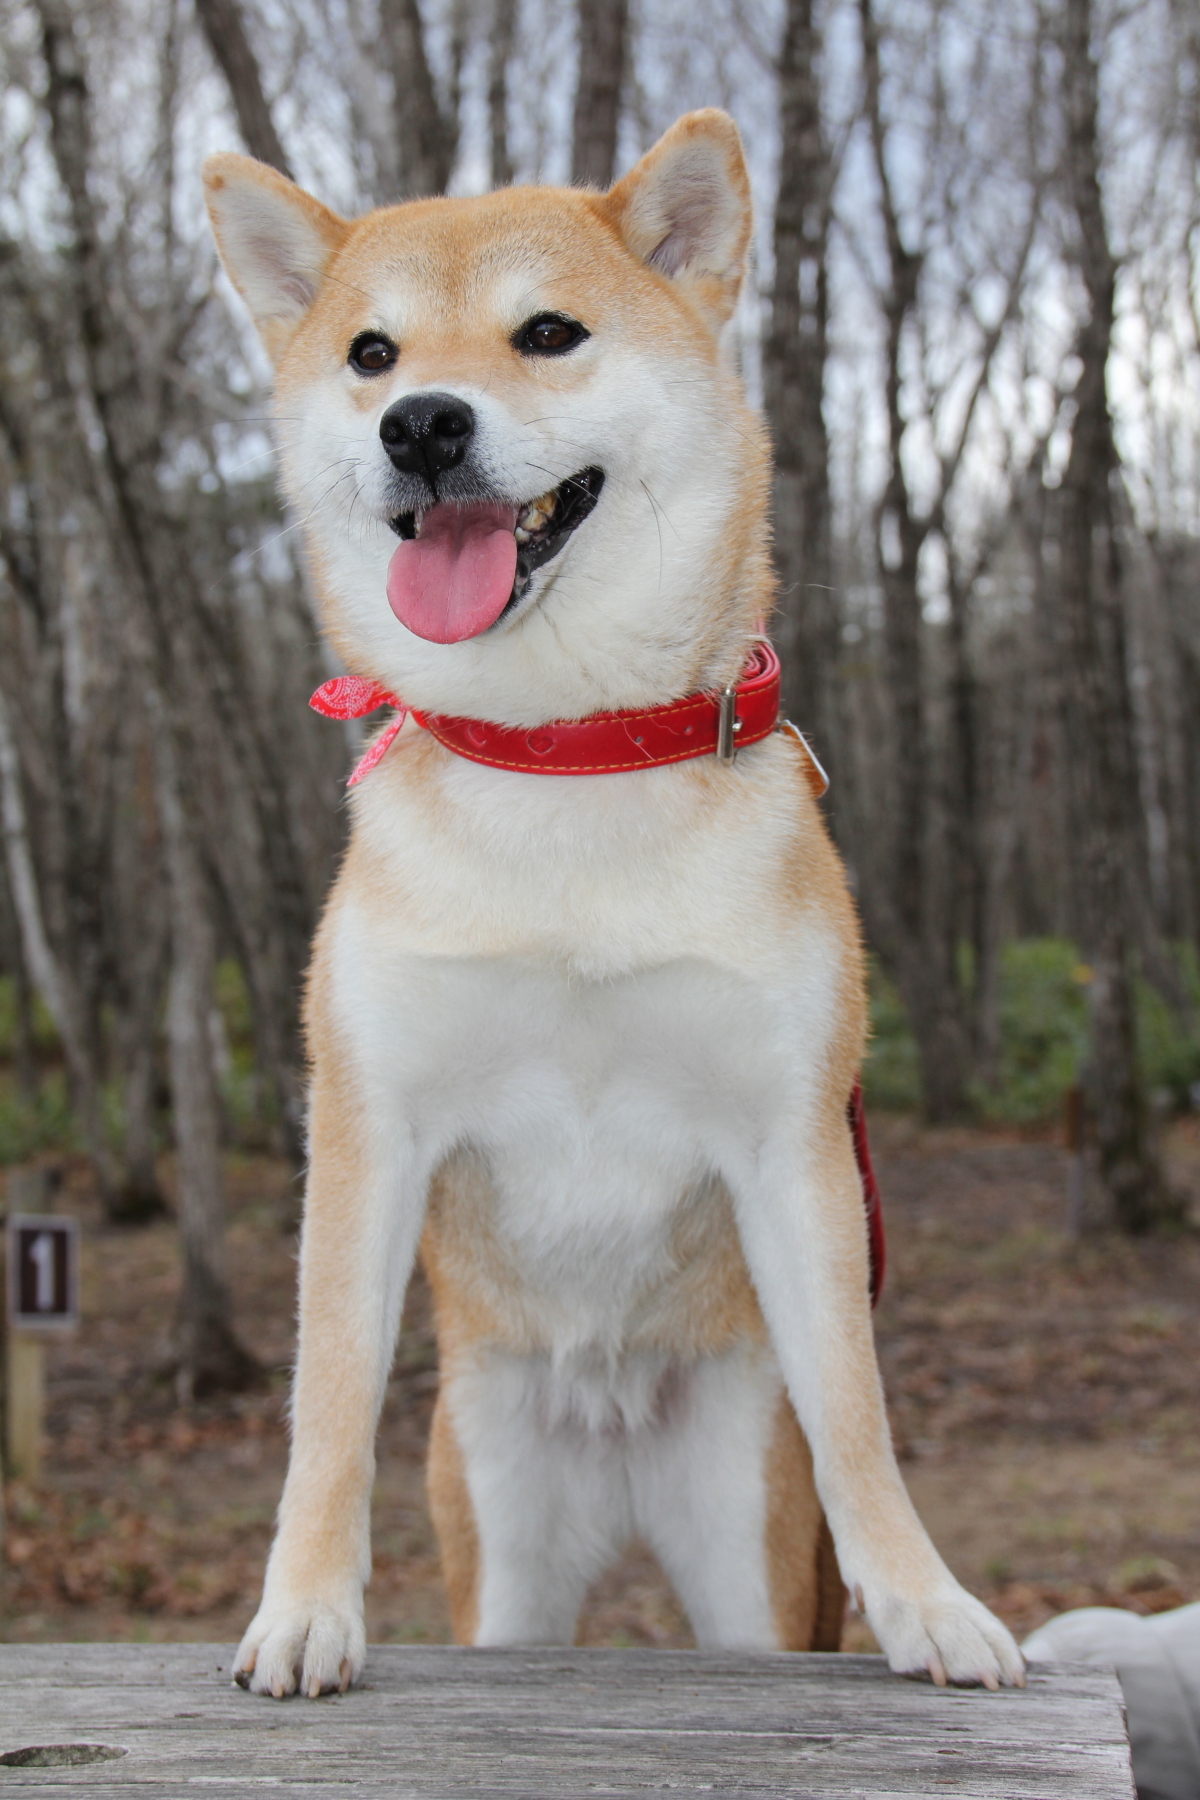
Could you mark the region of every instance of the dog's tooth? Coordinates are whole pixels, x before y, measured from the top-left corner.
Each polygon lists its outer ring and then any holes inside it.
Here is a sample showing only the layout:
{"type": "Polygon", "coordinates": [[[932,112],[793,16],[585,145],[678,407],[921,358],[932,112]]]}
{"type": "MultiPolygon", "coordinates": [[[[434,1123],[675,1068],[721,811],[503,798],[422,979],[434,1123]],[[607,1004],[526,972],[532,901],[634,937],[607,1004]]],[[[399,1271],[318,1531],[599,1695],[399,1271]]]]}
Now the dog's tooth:
{"type": "Polygon", "coordinates": [[[557,498],[555,491],[551,491],[529,503],[521,512],[517,522],[519,530],[531,533],[540,529],[553,514],[557,498]]]}

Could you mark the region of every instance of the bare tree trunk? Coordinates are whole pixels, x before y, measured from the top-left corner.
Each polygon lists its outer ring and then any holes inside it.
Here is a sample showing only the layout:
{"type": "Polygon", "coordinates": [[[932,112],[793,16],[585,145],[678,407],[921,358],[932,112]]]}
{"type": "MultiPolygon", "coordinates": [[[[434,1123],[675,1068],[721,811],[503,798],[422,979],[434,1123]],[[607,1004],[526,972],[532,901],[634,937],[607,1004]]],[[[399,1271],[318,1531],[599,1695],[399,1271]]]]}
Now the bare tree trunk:
{"type": "Polygon", "coordinates": [[[166,1205],[157,1178],[155,1124],[156,1070],[154,1018],[134,1016],[124,1052],[123,1110],[124,1118],[123,1167],[108,1215],[114,1222],[135,1224],[163,1214],[166,1205]]]}
{"type": "MultiPolygon", "coordinates": [[[[449,110],[440,105],[425,43],[418,0],[380,0],[380,23],[393,84],[393,111],[399,175],[399,198],[413,198],[444,193],[451,177],[458,146],[458,95],[453,93],[449,110]]],[[[461,59],[461,45],[456,43],[455,60],[461,59]]]]}
{"type": "Polygon", "coordinates": [[[100,985],[103,965],[97,828],[105,782],[93,756],[82,769],[68,708],[63,559],[51,548],[63,538],[53,490],[55,470],[62,468],[68,489],[80,466],[71,432],[75,415],[57,352],[63,344],[39,313],[26,269],[14,248],[2,261],[4,342],[0,350],[0,472],[20,502],[7,510],[0,546],[0,597],[3,601],[6,691],[0,688],[0,784],[8,886],[21,947],[20,974],[42,998],[60,1036],[81,1136],[100,1194],[107,1204],[113,1191],[114,1167],[103,1125],[100,985]],[[28,362],[31,344],[46,352],[33,366],[49,378],[39,382],[28,362]],[[22,410],[22,400],[37,407],[34,420],[22,410]]]}
{"type": "Polygon", "coordinates": [[[137,356],[124,321],[111,309],[89,181],[89,96],[72,15],[62,0],[40,0],[52,150],[71,208],[76,299],[90,392],[101,431],[103,464],[110,490],[112,552],[127,581],[126,646],[148,714],[158,812],[162,820],[171,912],[171,992],[168,1027],[179,1160],[180,1214],[185,1250],[179,1364],[183,1389],[244,1382],[254,1367],[228,1326],[228,1300],[213,1247],[223,1228],[219,1178],[219,1123],[210,1063],[208,1016],[212,1001],[213,937],[191,824],[185,811],[174,721],[162,698],[170,689],[172,642],[163,622],[180,611],[178,594],[164,607],[156,590],[152,545],[154,533],[154,428],[138,413],[137,356]]]}
{"type": "Polygon", "coordinates": [[[229,1301],[224,1272],[224,1211],[219,1154],[220,1122],[209,1027],[215,965],[215,942],[207,895],[190,828],[181,805],[173,754],[167,745],[159,745],[159,796],[171,896],[171,957],[167,1012],[167,1028],[174,1128],[178,1155],[178,1211],[183,1254],[183,1279],[176,1323],[177,1384],[183,1402],[212,1389],[236,1389],[254,1380],[258,1366],[237,1341],[229,1326],[229,1301]]]}
{"type": "Polygon", "coordinates": [[[73,977],[73,971],[55,955],[44,922],[42,899],[29,836],[18,747],[4,693],[0,689],[0,803],[9,888],[20,933],[24,966],[56,1026],[66,1059],[81,1136],[103,1198],[107,1201],[114,1187],[113,1163],[105,1138],[101,1100],[100,1069],[88,1021],[86,1000],[73,977]]]}
{"type": "Polygon", "coordinates": [[[783,711],[813,737],[836,780],[838,756],[838,612],[833,584],[828,438],[823,411],[828,311],[827,247],[832,183],[830,158],[822,127],[819,76],[819,34],[815,25],[813,0],[789,0],[778,70],[781,138],[779,178],[774,221],[774,276],[770,329],[764,354],[764,396],[774,442],[774,548],[781,589],[773,630],[783,666],[783,711]]]}
{"type": "MultiPolygon", "coordinates": [[[[941,372],[926,340],[922,277],[927,246],[954,232],[956,205],[945,192],[939,200],[946,209],[935,226],[925,205],[915,249],[905,243],[890,168],[881,89],[880,35],[874,0],[858,0],[862,37],[863,101],[879,196],[887,278],[882,297],[888,470],[877,518],[876,555],[884,603],[884,640],[892,726],[889,750],[891,885],[883,906],[888,960],[894,968],[917,1044],[927,1114],[932,1121],[951,1119],[967,1109],[971,1068],[966,984],[958,961],[966,919],[977,946],[981,935],[977,700],[967,638],[967,609],[973,584],[956,568],[947,517],[980,399],[988,388],[995,357],[1019,299],[1041,208],[1036,158],[1030,164],[1028,214],[1006,274],[1006,299],[995,322],[980,332],[965,405],[949,404],[954,382],[941,372]],[[950,631],[938,641],[923,623],[919,581],[922,553],[931,535],[941,540],[950,566],[950,631]],[[939,476],[931,500],[918,509],[905,467],[906,436],[914,410],[932,435],[939,476]],[[919,379],[905,392],[902,371],[917,349],[919,379]]],[[[1040,88],[1035,82],[1029,115],[1031,141],[1038,138],[1040,88]]],[[[935,96],[934,121],[939,131],[946,126],[945,107],[935,96]]]]}
{"type": "Polygon", "coordinates": [[[988,959],[993,946],[986,941],[984,811],[980,777],[980,728],[978,687],[968,639],[969,595],[976,575],[960,572],[947,548],[949,617],[947,638],[949,701],[949,746],[945,799],[949,858],[947,912],[952,955],[960,921],[972,951],[974,999],[974,1060],[980,1059],[980,999],[987,993],[986,982],[995,976],[988,959]]]}
{"type": "Polygon", "coordinates": [[[161,824],[155,799],[154,752],[145,716],[125,721],[123,736],[115,752],[116,780],[125,799],[113,823],[113,856],[110,865],[110,926],[114,942],[114,1024],[122,1079],[124,1127],[120,1174],[109,1212],[115,1222],[135,1224],[162,1214],[166,1204],[156,1174],[156,1111],[160,1004],[166,982],[169,942],[169,894],[164,870],[161,824]]]}
{"type": "Polygon", "coordinates": [[[1074,345],[1082,369],[1075,393],[1071,449],[1060,492],[1059,640],[1067,802],[1075,847],[1070,862],[1078,927],[1090,967],[1090,1062],[1101,1177],[1111,1196],[1118,1224],[1127,1232],[1145,1231],[1175,1211],[1150,1148],[1137,1061],[1131,961],[1131,856],[1136,854],[1138,801],[1118,545],[1114,531],[1112,483],[1118,478],[1118,463],[1105,385],[1112,333],[1116,268],[1107,237],[1099,185],[1098,72],[1091,50],[1092,0],[1065,0],[1062,29],[1063,83],[1066,117],[1066,188],[1078,225],[1078,267],[1087,294],[1088,314],[1074,345]]]}
{"type": "Polygon", "coordinates": [[[34,1037],[33,996],[13,905],[6,861],[0,869],[0,965],[10,971],[14,986],[15,1010],[13,1056],[18,1091],[25,1101],[32,1102],[36,1099],[39,1085],[34,1037]]]}
{"type": "Polygon", "coordinates": [[[489,56],[488,107],[491,177],[492,187],[511,185],[514,173],[509,148],[508,119],[508,72],[514,45],[518,0],[495,0],[489,56]]]}
{"type": "Polygon", "coordinates": [[[573,119],[571,182],[606,187],[614,180],[628,22],[628,0],[578,0],[579,65],[573,119]]]}
{"type": "Polygon", "coordinates": [[[264,89],[260,69],[248,37],[239,0],[195,0],[197,16],[211,51],[227,82],[243,140],[250,154],[291,178],[292,171],[276,130],[264,89]]]}
{"type": "Polygon", "coordinates": [[[877,521],[877,558],[884,599],[884,633],[892,718],[892,867],[893,961],[918,1049],[926,1116],[933,1122],[949,1121],[966,1111],[969,1066],[959,1004],[953,925],[934,890],[930,833],[931,763],[925,718],[922,614],[918,583],[919,558],[935,515],[916,517],[904,470],[901,450],[906,424],[901,402],[901,363],[906,330],[916,310],[923,257],[903,243],[887,165],[880,85],[879,36],[872,0],[859,0],[863,47],[864,98],[880,195],[890,282],[884,298],[888,474],[877,521]]]}

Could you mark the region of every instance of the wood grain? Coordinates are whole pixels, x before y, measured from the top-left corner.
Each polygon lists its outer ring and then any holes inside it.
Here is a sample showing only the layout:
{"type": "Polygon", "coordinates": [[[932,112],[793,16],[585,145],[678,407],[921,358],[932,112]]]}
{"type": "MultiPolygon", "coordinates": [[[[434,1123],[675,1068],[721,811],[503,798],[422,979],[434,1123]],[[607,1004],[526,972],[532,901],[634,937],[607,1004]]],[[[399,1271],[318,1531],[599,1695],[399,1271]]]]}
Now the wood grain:
{"type": "Polygon", "coordinates": [[[214,1646],[0,1645],[0,1755],[33,1745],[96,1744],[127,1750],[119,1760],[62,1768],[0,1766],[0,1788],[120,1800],[206,1790],[233,1795],[323,1796],[323,1800],[385,1793],[398,1800],[626,1795],[658,1790],[725,1800],[853,1795],[865,1800],[946,1794],[980,1800],[1132,1800],[1133,1791],[1120,1691],[1114,1676],[1090,1668],[1035,1667],[1025,1692],[942,1690],[891,1676],[878,1656],[715,1655],[688,1651],[526,1650],[372,1647],[364,1686],[343,1697],[282,1703],[251,1697],[230,1685],[231,1648],[214,1646]]]}

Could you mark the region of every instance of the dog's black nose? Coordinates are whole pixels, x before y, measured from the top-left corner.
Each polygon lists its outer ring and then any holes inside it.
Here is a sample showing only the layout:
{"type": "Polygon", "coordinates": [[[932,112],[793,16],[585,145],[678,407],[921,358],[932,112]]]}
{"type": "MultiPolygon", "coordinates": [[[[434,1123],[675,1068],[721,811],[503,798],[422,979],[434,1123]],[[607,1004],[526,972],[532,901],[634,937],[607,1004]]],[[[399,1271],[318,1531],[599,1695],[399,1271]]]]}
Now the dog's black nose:
{"type": "Polygon", "coordinates": [[[398,401],[387,410],[380,423],[380,437],[387,454],[396,468],[405,473],[425,475],[433,485],[438,475],[462,462],[475,430],[475,417],[470,405],[447,393],[432,392],[410,395],[398,401]]]}

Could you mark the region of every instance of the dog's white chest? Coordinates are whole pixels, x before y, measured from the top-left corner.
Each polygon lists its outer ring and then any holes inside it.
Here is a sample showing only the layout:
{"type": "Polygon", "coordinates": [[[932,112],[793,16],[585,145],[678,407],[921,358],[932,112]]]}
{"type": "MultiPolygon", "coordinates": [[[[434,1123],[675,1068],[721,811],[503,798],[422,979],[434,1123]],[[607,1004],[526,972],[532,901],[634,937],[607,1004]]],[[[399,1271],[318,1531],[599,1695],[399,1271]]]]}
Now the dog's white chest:
{"type": "Polygon", "coordinates": [[[542,1296],[579,1344],[617,1341],[637,1296],[670,1276],[679,1216],[732,1163],[752,1153],[780,1099],[774,1007],[758,985],[698,960],[685,960],[607,981],[582,981],[547,960],[513,958],[372,957],[363,969],[355,1015],[371,1105],[406,1133],[414,1167],[430,1172],[454,1151],[467,1149],[486,1164],[491,1200],[487,1231],[529,1290],[542,1296]]]}

